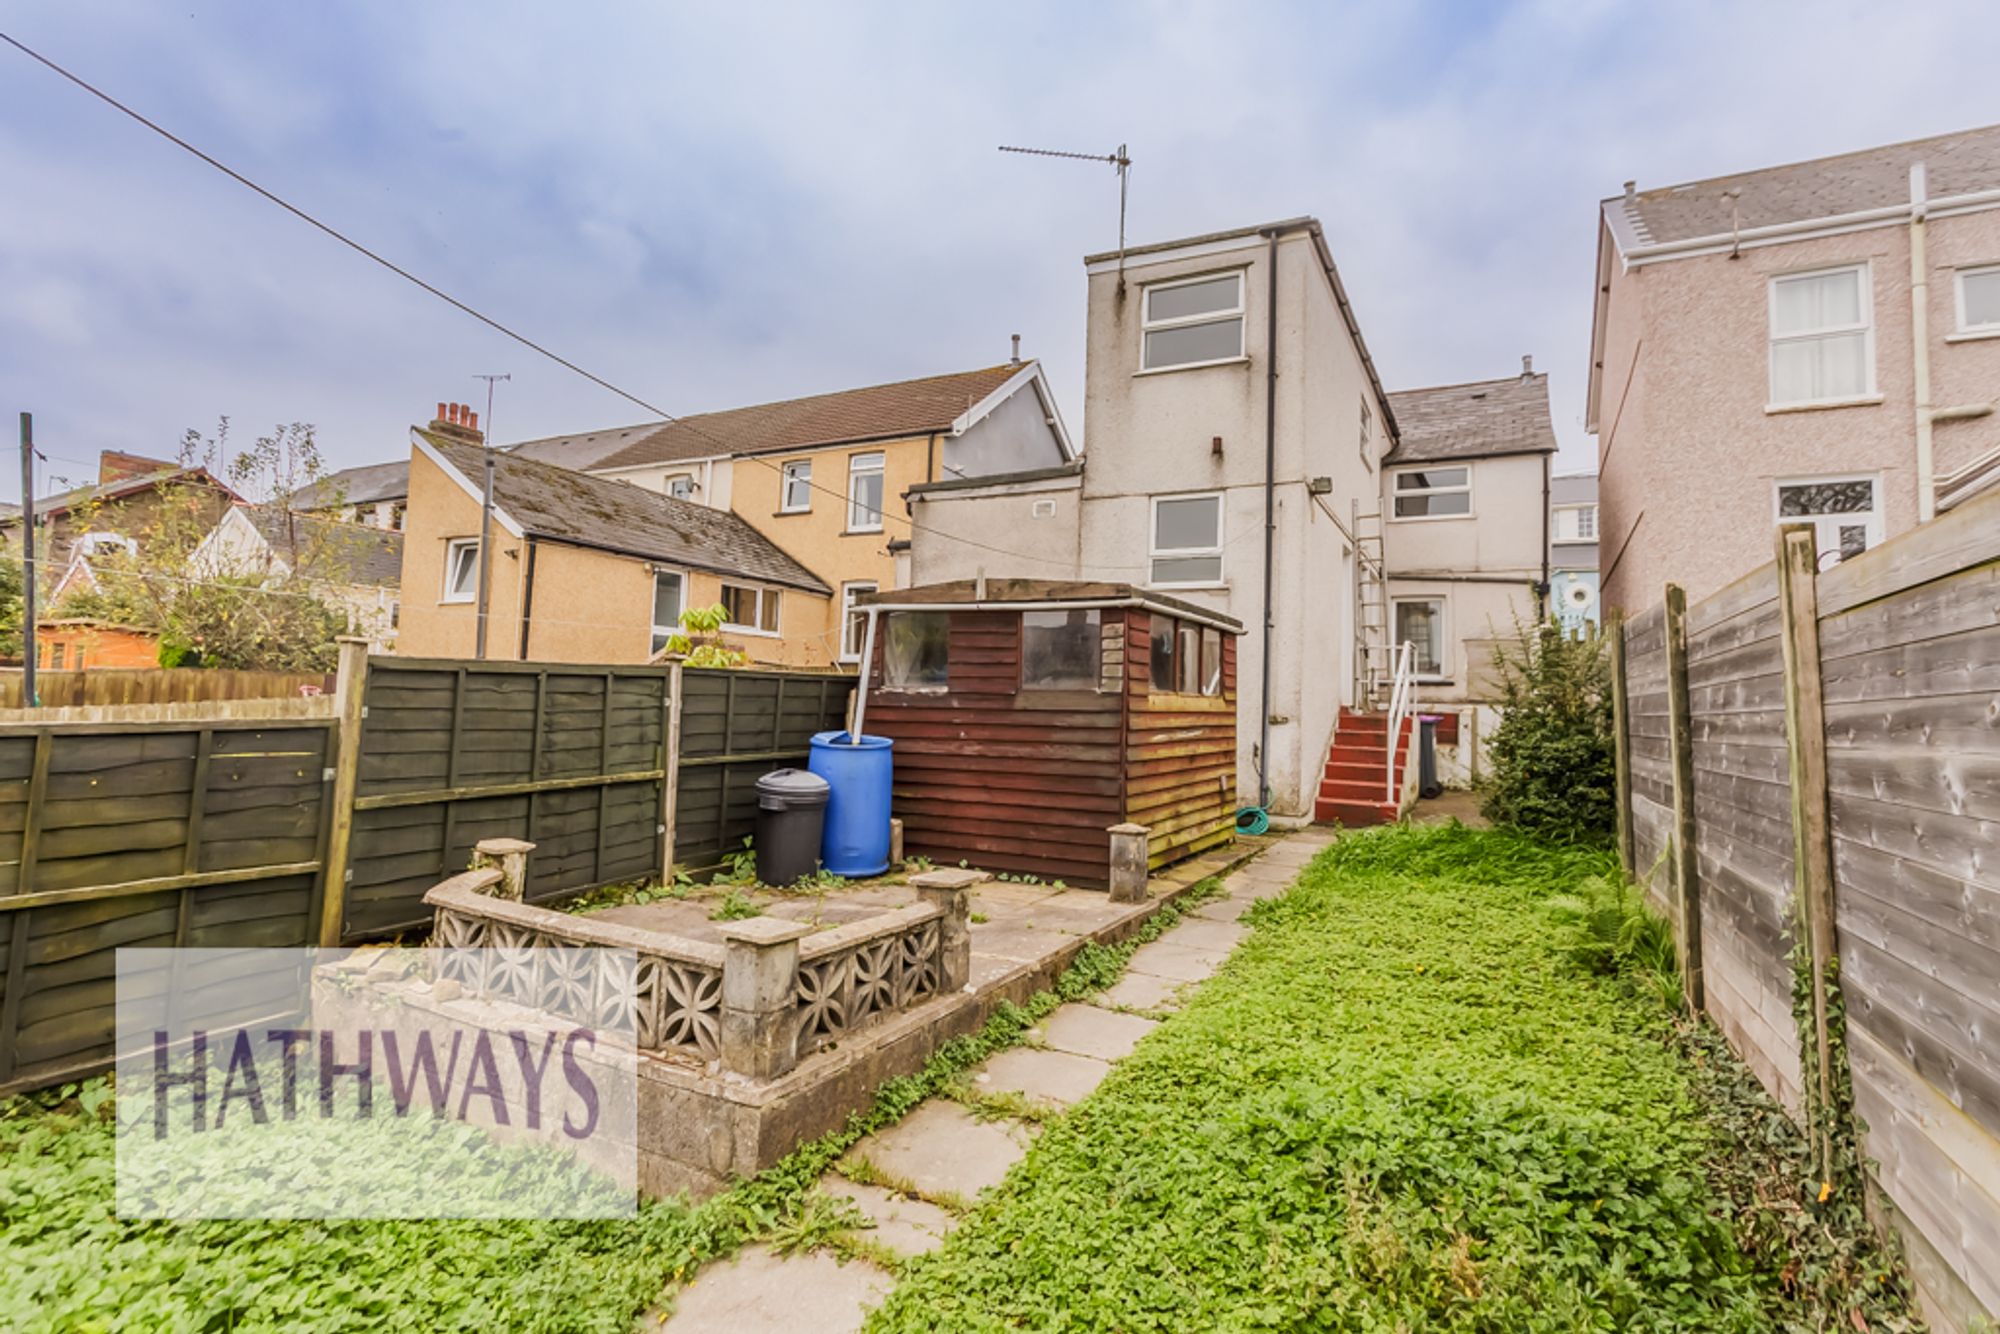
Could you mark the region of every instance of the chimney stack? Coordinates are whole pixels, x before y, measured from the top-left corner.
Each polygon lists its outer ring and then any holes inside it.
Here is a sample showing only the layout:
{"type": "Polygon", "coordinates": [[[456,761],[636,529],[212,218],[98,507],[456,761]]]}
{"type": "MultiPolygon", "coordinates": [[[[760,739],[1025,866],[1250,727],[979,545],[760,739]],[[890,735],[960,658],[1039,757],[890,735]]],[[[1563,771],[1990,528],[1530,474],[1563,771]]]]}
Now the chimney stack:
{"type": "Polygon", "coordinates": [[[98,481],[101,486],[153,473],[173,470],[181,465],[172,462],[119,451],[102,450],[99,457],[98,481]]]}
{"type": "Polygon", "coordinates": [[[1629,180],[1624,183],[1624,199],[1628,202],[1633,201],[1636,197],[1636,181],[1629,180]]]}
{"type": "Polygon", "coordinates": [[[478,427],[478,414],[465,404],[452,402],[439,402],[437,416],[431,421],[429,429],[432,433],[468,443],[483,444],[484,438],[478,427]]]}
{"type": "Polygon", "coordinates": [[[1011,336],[1012,342],[1012,348],[1010,364],[1015,365],[1021,365],[1020,349],[1021,335],[1017,333],[1011,336]]]}
{"type": "Polygon", "coordinates": [[[1529,378],[1534,374],[1532,354],[1524,354],[1522,357],[1522,374],[1523,378],[1529,378]]]}

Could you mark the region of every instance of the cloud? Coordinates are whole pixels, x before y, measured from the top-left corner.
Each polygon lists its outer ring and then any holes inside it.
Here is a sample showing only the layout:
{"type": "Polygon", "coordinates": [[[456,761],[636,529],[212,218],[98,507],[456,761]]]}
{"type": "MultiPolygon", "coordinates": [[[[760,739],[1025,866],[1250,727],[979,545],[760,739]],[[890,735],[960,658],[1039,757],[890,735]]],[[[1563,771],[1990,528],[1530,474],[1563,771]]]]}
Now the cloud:
{"type": "MultiPolygon", "coordinates": [[[[16,6],[8,29],[367,244],[653,402],[689,412],[1000,360],[1013,332],[1047,362],[1072,426],[1082,424],[1083,254],[1115,242],[1117,193],[1108,166],[998,155],[1000,142],[1134,154],[1130,227],[1135,242],[1310,212],[1322,217],[1378,363],[1393,388],[1508,374],[1528,352],[1552,375],[1565,467],[1591,460],[1581,423],[1596,201],[1628,178],[1659,184],[1932,133],[1989,119],[1981,4],[1939,3],[1885,21],[1862,5],[1545,3],[1368,5],[1078,4],[674,7],[501,4],[173,9],[134,2],[16,6]]],[[[480,396],[475,372],[512,371],[496,409],[503,439],[641,420],[648,414],[540,359],[372,266],[11,52],[0,52],[0,284],[0,397],[37,413],[38,438],[74,472],[104,447],[169,451],[187,426],[308,420],[339,464],[391,457],[438,398],[480,396]]]]}

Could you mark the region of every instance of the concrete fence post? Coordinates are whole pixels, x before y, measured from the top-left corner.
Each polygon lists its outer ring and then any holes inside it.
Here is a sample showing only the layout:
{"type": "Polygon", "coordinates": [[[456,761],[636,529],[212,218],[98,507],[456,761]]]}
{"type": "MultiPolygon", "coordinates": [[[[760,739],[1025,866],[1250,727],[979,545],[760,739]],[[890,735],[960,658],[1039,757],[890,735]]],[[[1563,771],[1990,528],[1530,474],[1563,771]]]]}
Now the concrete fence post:
{"type": "Polygon", "coordinates": [[[991,878],[986,872],[952,868],[920,874],[908,882],[928,904],[938,907],[944,913],[940,922],[939,953],[940,964],[939,995],[948,995],[963,989],[970,980],[970,888],[991,878]]]}
{"type": "Polygon", "coordinates": [[[528,856],[537,845],[523,840],[505,837],[482,839],[475,844],[470,866],[475,870],[497,867],[501,873],[501,882],[492,890],[493,896],[515,902],[523,902],[526,888],[528,856]]]}
{"type": "Polygon", "coordinates": [[[808,924],[772,917],[756,917],[717,926],[725,942],[720,1029],[721,1062],[725,1070],[751,1078],[769,1079],[791,1071],[797,1061],[799,940],[812,930],[808,924]]]}
{"type": "Polygon", "coordinates": [[[1114,903],[1140,903],[1148,899],[1148,827],[1134,823],[1124,823],[1109,827],[1110,847],[1109,898],[1114,903]]]}

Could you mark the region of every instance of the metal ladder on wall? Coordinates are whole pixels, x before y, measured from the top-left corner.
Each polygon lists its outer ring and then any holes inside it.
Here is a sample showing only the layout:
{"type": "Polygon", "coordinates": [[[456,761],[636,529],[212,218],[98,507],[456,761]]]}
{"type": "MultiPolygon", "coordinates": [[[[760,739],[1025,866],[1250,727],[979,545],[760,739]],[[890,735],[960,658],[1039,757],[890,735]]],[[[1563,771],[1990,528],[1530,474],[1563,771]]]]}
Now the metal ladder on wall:
{"type": "Polygon", "coordinates": [[[1373,515],[1360,513],[1358,498],[1351,505],[1351,528],[1356,554],[1355,577],[1355,672],[1357,707],[1377,712],[1387,706],[1393,683],[1394,668],[1386,575],[1383,553],[1383,518],[1379,508],[1373,515]]]}

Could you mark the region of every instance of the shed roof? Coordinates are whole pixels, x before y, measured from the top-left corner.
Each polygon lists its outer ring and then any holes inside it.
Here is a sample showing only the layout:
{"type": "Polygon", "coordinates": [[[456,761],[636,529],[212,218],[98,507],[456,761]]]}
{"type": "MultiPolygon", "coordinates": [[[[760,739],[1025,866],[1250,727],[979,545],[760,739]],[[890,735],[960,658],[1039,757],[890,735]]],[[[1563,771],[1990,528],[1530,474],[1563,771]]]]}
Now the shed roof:
{"type": "MultiPolygon", "coordinates": [[[[830,587],[735,514],[656,493],[636,486],[493,450],[495,506],[528,535],[831,595],[830,587]]],[[[424,447],[456,473],[461,484],[476,494],[487,451],[481,446],[458,441],[419,428],[414,432],[424,447]]]]}
{"type": "Polygon", "coordinates": [[[859,606],[895,609],[1031,609],[1037,605],[1057,604],[1078,607],[1136,606],[1198,621],[1240,635],[1242,623],[1225,614],[1135,585],[1107,582],[1030,579],[988,579],[947,581],[862,595],[855,600],[859,606]]]}
{"type": "Polygon", "coordinates": [[[1558,447],[1551,420],[1546,374],[1526,374],[1502,379],[1403,391],[1389,395],[1402,429],[1396,445],[1383,460],[1390,464],[1453,459],[1469,459],[1525,453],[1553,453],[1558,447]]]}
{"type": "Polygon", "coordinates": [[[1729,235],[1735,230],[1815,221],[1910,203],[1910,167],[1921,161],[1925,168],[1927,197],[1940,199],[2000,189],[2000,124],[1632,193],[1602,201],[1623,249],[1729,235]]]}
{"type": "Polygon", "coordinates": [[[681,417],[670,421],[523,442],[508,451],[521,456],[561,462],[565,466],[607,470],[719,456],[772,452],[919,435],[948,430],[962,415],[1030,364],[1004,363],[972,370],[681,417]]]}

